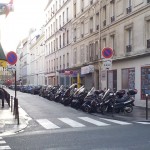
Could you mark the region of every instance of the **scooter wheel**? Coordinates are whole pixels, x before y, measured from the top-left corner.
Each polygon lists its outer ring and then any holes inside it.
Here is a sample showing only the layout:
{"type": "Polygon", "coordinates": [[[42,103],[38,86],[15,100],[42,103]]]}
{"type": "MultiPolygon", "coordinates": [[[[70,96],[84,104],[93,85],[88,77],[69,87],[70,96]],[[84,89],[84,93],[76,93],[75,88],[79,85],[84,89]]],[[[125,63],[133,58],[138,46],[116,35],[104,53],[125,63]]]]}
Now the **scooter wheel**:
{"type": "Polygon", "coordinates": [[[127,106],[126,105],[125,110],[127,113],[131,113],[133,110],[133,106],[129,105],[131,106],[127,106]]]}
{"type": "Polygon", "coordinates": [[[88,113],[91,113],[91,107],[85,106],[84,111],[88,113]]]}
{"type": "Polygon", "coordinates": [[[103,105],[105,106],[102,106],[101,111],[104,116],[107,112],[107,106],[103,105]]]}
{"type": "Polygon", "coordinates": [[[102,111],[100,107],[97,107],[96,110],[97,113],[101,113],[102,111]]]}

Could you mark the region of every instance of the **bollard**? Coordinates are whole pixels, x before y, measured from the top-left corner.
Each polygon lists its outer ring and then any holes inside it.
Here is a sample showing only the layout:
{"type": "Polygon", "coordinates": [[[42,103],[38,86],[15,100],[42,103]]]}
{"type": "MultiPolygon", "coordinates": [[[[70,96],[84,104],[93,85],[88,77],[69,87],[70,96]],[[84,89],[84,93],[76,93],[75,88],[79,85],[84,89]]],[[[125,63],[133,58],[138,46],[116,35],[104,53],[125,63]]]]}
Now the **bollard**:
{"type": "Polygon", "coordinates": [[[146,94],[146,120],[148,120],[148,94],[146,94]]]}
{"type": "Polygon", "coordinates": [[[13,96],[11,96],[11,111],[12,113],[13,105],[13,96]]]}

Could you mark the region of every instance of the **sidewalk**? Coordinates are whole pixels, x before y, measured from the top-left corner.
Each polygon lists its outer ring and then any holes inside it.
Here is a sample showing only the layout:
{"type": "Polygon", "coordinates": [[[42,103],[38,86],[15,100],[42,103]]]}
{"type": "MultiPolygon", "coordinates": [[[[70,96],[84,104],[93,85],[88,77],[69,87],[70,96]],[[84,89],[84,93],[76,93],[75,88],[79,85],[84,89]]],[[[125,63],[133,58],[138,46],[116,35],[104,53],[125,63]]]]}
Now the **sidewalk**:
{"type": "Polygon", "coordinates": [[[18,110],[19,108],[19,125],[17,125],[18,123],[17,119],[15,119],[15,115],[14,117],[13,112],[11,112],[11,107],[10,109],[8,105],[5,101],[5,107],[3,108],[0,107],[0,137],[3,136],[7,135],[11,135],[21,131],[26,128],[30,119],[30,118],[23,109],[19,107],[18,110]]]}

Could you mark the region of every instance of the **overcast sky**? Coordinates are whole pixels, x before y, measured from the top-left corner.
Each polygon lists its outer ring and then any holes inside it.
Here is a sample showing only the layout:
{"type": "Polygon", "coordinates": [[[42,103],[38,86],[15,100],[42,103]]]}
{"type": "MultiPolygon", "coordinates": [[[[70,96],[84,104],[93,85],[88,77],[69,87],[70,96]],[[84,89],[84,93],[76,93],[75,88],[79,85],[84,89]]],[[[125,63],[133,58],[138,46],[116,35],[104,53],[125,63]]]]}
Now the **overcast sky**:
{"type": "MultiPolygon", "coordinates": [[[[0,17],[0,21],[1,39],[1,43],[3,48],[5,52],[14,51],[16,51],[16,48],[20,40],[28,35],[28,32],[31,27],[39,28],[43,25],[44,25],[45,18],[44,13],[44,9],[48,1],[49,0],[14,0],[14,12],[11,12],[6,19],[5,15],[1,15],[0,17]]],[[[9,0],[0,0],[0,4],[2,2],[9,2],[9,0]]]]}

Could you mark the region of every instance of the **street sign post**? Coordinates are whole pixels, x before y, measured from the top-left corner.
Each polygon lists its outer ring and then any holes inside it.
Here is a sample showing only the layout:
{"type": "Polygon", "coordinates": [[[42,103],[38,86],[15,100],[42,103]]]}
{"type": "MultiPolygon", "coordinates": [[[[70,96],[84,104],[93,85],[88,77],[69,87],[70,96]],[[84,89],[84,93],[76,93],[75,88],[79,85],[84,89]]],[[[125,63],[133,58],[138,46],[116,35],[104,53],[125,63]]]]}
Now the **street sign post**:
{"type": "Polygon", "coordinates": [[[7,53],[7,58],[6,56],[7,62],[11,65],[15,65],[17,61],[17,56],[15,52],[11,51],[7,53]]]}

